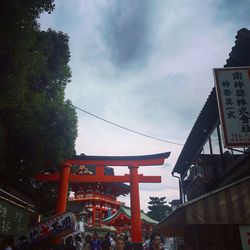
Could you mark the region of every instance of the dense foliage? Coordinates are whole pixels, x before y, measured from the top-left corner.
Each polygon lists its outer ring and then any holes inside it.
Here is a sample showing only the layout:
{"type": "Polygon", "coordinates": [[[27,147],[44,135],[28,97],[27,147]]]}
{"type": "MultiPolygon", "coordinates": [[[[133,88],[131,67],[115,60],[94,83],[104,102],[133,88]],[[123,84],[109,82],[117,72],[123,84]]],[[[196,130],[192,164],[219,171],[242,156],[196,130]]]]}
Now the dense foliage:
{"type": "Polygon", "coordinates": [[[70,81],[71,73],[68,64],[70,57],[68,42],[69,38],[66,34],[52,30],[41,31],[37,22],[39,15],[44,11],[51,12],[54,7],[53,0],[0,0],[0,7],[0,174],[5,176],[12,182],[19,182],[27,189],[35,186],[32,177],[37,173],[55,168],[64,160],[74,155],[75,140],[77,135],[77,118],[75,110],[70,101],[65,99],[65,87],[70,81]]]}
{"type": "Polygon", "coordinates": [[[155,220],[159,222],[160,221],[171,211],[171,207],[165,203],[167,203],[166,198],[167,197],[150,197],[150,201],[147,203],[149,204],[148,208],[150,211],[146,214],[150,217],[155,220]]]}

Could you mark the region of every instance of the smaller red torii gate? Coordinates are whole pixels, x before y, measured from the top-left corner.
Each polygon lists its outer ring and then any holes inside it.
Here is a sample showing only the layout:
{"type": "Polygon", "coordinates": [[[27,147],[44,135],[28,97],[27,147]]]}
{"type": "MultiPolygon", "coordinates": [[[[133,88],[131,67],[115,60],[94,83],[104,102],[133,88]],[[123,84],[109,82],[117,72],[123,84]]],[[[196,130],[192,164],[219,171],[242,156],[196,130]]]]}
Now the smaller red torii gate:
{"type": "Polygon", "coordinates": [[[60,173],[46,174],[39,174],[35,176],[35,179],[41,181],[46,181],[59,182],[58,194],[55,213],[58,214],[66,211],[66,206],[69,182],[121,182],[130,183],[130,192],[131,214],[131,235],[133,243],[142,243],[140,210],[139,183],[161,183],[161,176],[145,176],[142,174],[138,174],[138,168],[141,166],[146,166],[163,165],[165,159],[169,157],[170,152],[166,152],[166,153],[136,156],[93,156],[81,155],[65,161],[62,165],[61,171],[60,173]],[[69,172],[72,165],[86,165],[84,166],[92,165],[96,166],[96,175],[89,175],[73,174],[69,172]],[[123,175],[104,175],[104,166],[128,166],[130,173],[123,175]]]}

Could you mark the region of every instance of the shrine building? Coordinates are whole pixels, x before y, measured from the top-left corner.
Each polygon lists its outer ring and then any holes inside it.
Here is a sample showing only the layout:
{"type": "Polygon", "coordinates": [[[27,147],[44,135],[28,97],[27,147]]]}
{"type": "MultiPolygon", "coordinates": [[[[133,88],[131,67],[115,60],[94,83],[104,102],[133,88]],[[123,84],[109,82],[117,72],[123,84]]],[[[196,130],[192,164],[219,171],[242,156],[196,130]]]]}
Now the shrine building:
{"type": "Polygon", "coordinates": [[[112,216],[119,210],[122,203],[116,200],[118,196],[130,193],[131,215],[130,224],[131,222],[131,239],[134,245],[141,249],[142,240],[142,225],[139,194],[139,183],[161,183],[161,176],[146,176],[137,173],[140,166],[151,166],[164,164],[165,159],[169,157],[170,151],[158,154],[135,156],[89,156],[82,154],[71,159],[64,161],[61,166],[61,171],[57,173],[41,173],[36,175],[35,178],[38,181],[42,181],[59,182],[58,193],[55,211],[55,214],[60,214],[70,210],[69,205],[73,203],[82,209],[82,212],[86,211],[89,215],[87,217],[87,226],[97,231],[96,226],[100,229],[104,227],[103,218],[112,216]],[[127,166],[129,170],[129,174],[119,175],[114,175],[113,169],[107,166],[119,167],[122,166],[127,166]],[[130,183],[129,187],[123,183],[130,183]]]}
{"type": "MultiPolygon", "coordinates": [[[[115,228],[105,225],[107,224],[102,222],[104,219],[113,215],[118,211],[123,203],[117,200],[117,197],[121,195],[125,195],[129,194],[130,190],[130,186],[123,183],[89,183],[75,182],[70,184],[70,188],[68,200],[68,204],[76,206],[81,210],[87,212],[86,219],[86,228],[91,231],[98,230],[96,231],[111,230],[115,228]]],[[[96,171],[96,166],[90,166],[86,167],[80,164],[75,171],[75,174],[88,175],[94,175],[96,171]]],[[[114,171],[113,168],[105,167],[104,172],[105,175],[114,175],[114,171]]],[[[74,168],[72,170],[74,173],[74,168]]]]}
{"type": "MultiPolygon", "coordinates": [[[[102,222],[103,223],[107,225],[115,227],[117,233],[126,233],[128,236],[131,228],[131,211],[130,207],[125,206],[121,205],[119,210],[114,214],[104,219],[102,222]]],[[[153,228],[154,225],[158,224],[158,221],[156,221],[151,218],[141,210],[140,215],[142,223],[142,231],[143,235],[148,235],[152,232],[153,228]]]]}

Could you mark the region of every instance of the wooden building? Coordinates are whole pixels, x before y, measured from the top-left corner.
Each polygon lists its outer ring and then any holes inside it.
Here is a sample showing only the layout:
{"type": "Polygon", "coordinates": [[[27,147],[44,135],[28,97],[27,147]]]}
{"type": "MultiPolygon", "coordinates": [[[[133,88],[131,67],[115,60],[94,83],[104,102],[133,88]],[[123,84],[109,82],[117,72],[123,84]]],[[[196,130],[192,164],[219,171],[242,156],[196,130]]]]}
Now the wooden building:
{"type": "MultiPolygon", "coordinates": [[[[250,151],[249,147],[239,148],[224,148],[222,141],[222,130],[219,117],[218,107],[215,88],[213,88],[192,129],[173,170],[173,175],[179,175],[180,200],[183,203],[167,217],[156,226],[156,231],[170,237],[183,237],[186,249],[242,249],[242,236],[243,230],[247,237],[247,231],[241,229],[250,225],[250,151]]],[[[237,34],[235,44],[225,66],[226,67],[250,66],[250,31],[246,29],[240,29],[237,34]]]]}
{"type": "MultiPolygon", "coordinates": [[[[93,231],[95,230],[100,231],[111,230],[115,227],[108,228],[107,225],[102,222],[103,219],[112,215],[116,213],[120,208],[123,203],[116,199],[121,195],[127,195],[130,190],[128,185],[121,183],[103,183],[72,183],[70,188],[70,192],[68,200],[68,203],[72,204],[77,205],[80,210],[87,212],[86,221],[86,228],[93,231]]],[[[90,175],[95,174],[96,168],[95,166],[79,166],[75,173],[77,174],[90,175]]],[[[114,175],[113,169],[109,167],[105,167],[105,175],[114,175]]]]}
{"type": "Polygon", "coordinates": [[[20,185],[17,185],[17,183],[11,183],[8,179],[8,182],[2,175],[0,178],[0,249],[5,249],[5,245],[6,241],[13,244],[15,235],[20,235],[24,233],[28,230],[30,226],[37,222],[39,218],[38,213],[37,204],[33,196],[32,198],[28,193],[21,189],[20,185]]]}
{"type": "MultiPolygon", "coordinates": [[[[122,205],[118,211],[114,214],[104,219],[103,219],[102,223],[115,227],[117,233],[125,233],[130,236],[131,222],[131,210],[129,207],[122,205]]],[[[158,222],[154,220],[149,217],[142,211],[141,210],[140,215],[142,223],[142,229],[143,235],[148,235],[152,232],[153,226],[157,224],[158,222]]]]}

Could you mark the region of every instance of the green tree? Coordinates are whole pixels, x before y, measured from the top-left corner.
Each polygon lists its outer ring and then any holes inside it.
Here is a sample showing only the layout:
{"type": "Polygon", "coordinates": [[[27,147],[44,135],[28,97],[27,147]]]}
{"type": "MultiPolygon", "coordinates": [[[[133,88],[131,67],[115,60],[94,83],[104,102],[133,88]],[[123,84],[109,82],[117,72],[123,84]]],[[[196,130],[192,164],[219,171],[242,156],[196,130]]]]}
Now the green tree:
{"type": "Polygon", "coordinates": [[[15,178],[29,178],[42,170],[44,162],[50,162],[52,167],[57,166],[61,161],[74,155],[74,145],[77,134],[77,119],[75,109],[69,100],[65,100],[64,95],[64,91],[67,83],[70,82],[70,71],[68,65],[69,57],[68,36],[62,33],[49,30],[48,32],[44,32],[36,31],[37,35],[35,40],[26,53],[30,55],[27,60],[25,55],[23,59],[27,63],[19,65],[20,69],[15,73],[9,75],[7,85],[2,93],[1,98],[0,105],[2,132],[0,136],[4,141],[3,146],[5,150],[4,159],[4,170],[15,173],[15,178]],[[8,166],[6,170],[5,166],[8,166]]]}
{"type": "Polygon", "coordinates": [[[34,193],[39,189],[40,193],[39,199],[42,198],[41,191],[48,198],[55,196],[55,188],[44,184],[38,184],[31,178],[37,173],[44,171],[52,171],[64,160],[75,154],[75,141],[77,134],[77,117],[75,109],[71,102],[65,99],[65,87],[70,81],[71,73],[68,65],[70,54],[68,43],[69,37],[64,33],[51,30],[45,31],[40,31],[37,19],[43,11],[52,11],[54,7],[53,0],[8,0],[0,2],[0,174],[13,182],[17,183],[29,192],[34,193]]]}
{"type": "Polygon", "coordinates": [[[161,221],[171,210],[171,207],[165,203],[167,203],[166,198],[167,197],[150,197],[150,201],[147,203],[149,204],[148,209],[150,210],[147,214],[148,216],[157,221],[161,221]]]}

